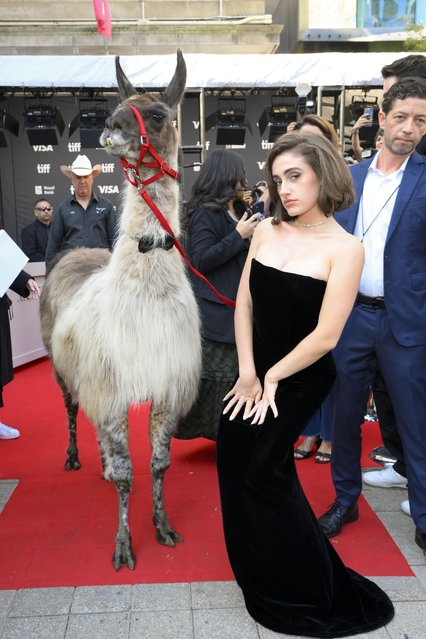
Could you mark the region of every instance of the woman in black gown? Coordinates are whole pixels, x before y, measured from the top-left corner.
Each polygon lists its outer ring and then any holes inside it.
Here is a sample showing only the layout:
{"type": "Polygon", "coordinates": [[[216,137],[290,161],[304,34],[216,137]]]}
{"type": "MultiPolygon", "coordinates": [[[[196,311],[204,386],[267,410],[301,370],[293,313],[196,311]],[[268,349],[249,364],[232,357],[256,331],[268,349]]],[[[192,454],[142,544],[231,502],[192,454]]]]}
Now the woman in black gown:
{"type": "Polygon", "coordinates": [[[278,139],[268,157],[267,172],[270,191],[277,203],[275,216],[260,223],[254,235],[238,292],[235,320],[239,367],[239,376],[228,394],[217,439],[217,461],[225,537],[232,569],[243,592],[248,611],[257,622],[277,632],[318,637],[341,637],[370,631],[386,624],[394,616],[393,606],[386,594],[372,582],[345,567],[319,527],[298,480],[293,455],[293,447],[301,432],[332,386],[335,372],[331,351],[337,343],[356,296],[363,263],[363,248],[357,239],[344,231],[334,219],[333,214],[350,206],[354,197],[352,181],[345,162],[328,141],[315,134],[290,133],[278,139]]]}

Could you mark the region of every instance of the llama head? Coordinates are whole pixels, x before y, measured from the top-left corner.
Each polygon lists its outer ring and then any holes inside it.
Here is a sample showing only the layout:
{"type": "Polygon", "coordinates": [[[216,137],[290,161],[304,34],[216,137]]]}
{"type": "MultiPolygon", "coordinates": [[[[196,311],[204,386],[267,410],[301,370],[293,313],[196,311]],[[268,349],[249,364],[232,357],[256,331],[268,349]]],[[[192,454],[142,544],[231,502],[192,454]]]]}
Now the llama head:
{"type": "Polygon", "coordinates": [[[104,130],[100,138],[100,144],[112,155],[125,157],[129,163],[135,163],[138,159],[141,144],[139,126],[136,118],[129,106],[135,107],[140,113],[143,119],[148,139],[159,154],[167,160],[177,153],[177,134],[173,122],[176,113],[176,109],[183,96],[186,80],[186,65],[181,51],[177,50],[177,66],[173,77],[169,85],[161,96],[148,93],[138,93],[124,73],[120,65],[118,56],[116,60],[116,75],[121,103],[106,121],[104,130]]]}

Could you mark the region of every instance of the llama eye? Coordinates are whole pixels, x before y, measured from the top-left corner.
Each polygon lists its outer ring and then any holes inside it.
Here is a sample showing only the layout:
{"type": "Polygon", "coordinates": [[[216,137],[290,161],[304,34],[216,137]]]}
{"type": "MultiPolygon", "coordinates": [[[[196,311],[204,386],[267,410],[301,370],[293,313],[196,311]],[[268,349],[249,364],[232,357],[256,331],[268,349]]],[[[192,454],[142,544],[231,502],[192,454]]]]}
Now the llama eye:
{"type": "Polygon", "coordinates": [[[157,114],[153,114],[153,120],[159,124],[161,124],[163,121],[165,117],[164,115],[156,113],[157,114]]]}

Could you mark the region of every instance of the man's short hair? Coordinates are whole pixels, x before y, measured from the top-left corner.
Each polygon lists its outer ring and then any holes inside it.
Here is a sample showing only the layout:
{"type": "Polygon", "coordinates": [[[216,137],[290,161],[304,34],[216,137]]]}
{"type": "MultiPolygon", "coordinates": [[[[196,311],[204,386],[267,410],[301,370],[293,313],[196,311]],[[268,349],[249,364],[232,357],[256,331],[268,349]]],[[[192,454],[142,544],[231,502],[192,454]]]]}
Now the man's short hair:
{"type": "Polygon", "coordinates": [[[400,80],[391,86],[389,90],[385,93],[381,105],[381,110],[386,114],[390,112],[396,100],[403,100],[407,98],[412,97],[426,100],[426,79],[418,77],[408,77],[400,80]]]}
{"type": "Polygon", "coordinates": [[[39,203],[44,202],[48,202],[51,207],[51,205],[49,199],[45,198],[41,197],[43,198],[38,198],[35,202],[33,208],[35,209],[39,203]]]}
{"type": "Polygon", "coordinates": [[[381,71],[383,79],[394,76],[400,79],[410,76],[410,77],[414,76],[424,78],[426,79],[426,56],[421,54],[414,54],[396,60],[390,64],[384,66],[381,71]]]}

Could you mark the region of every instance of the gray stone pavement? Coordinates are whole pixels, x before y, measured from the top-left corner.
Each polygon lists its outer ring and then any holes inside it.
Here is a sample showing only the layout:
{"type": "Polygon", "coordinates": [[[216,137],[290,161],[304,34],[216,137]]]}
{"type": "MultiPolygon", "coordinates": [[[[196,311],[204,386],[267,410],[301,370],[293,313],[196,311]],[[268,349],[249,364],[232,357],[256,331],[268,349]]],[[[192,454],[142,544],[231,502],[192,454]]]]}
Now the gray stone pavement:
{"type": "MultiPolygon", "coordinates": [[[[190,583],[29,589],[0,591],[0,639],[271,639],[289,636],[272,632],[256,624],[245,610],[241,593],[234,582],[190,583]]],[[[415,577],[378,577],[372,579],[387,591],[396,608],[396,616],[386,628],[356,637],[374,639],[426,639],[426,565],[424,555],[414,543],[414,523],[400,511],[400,502],[408,497],[405,489],[378,489],[366,487],[364,491],[365,496],[407,559],[414,573],[415,577]]],[[[11,481],[0,482],[0,512],[18,482],[11,481]]]]}

